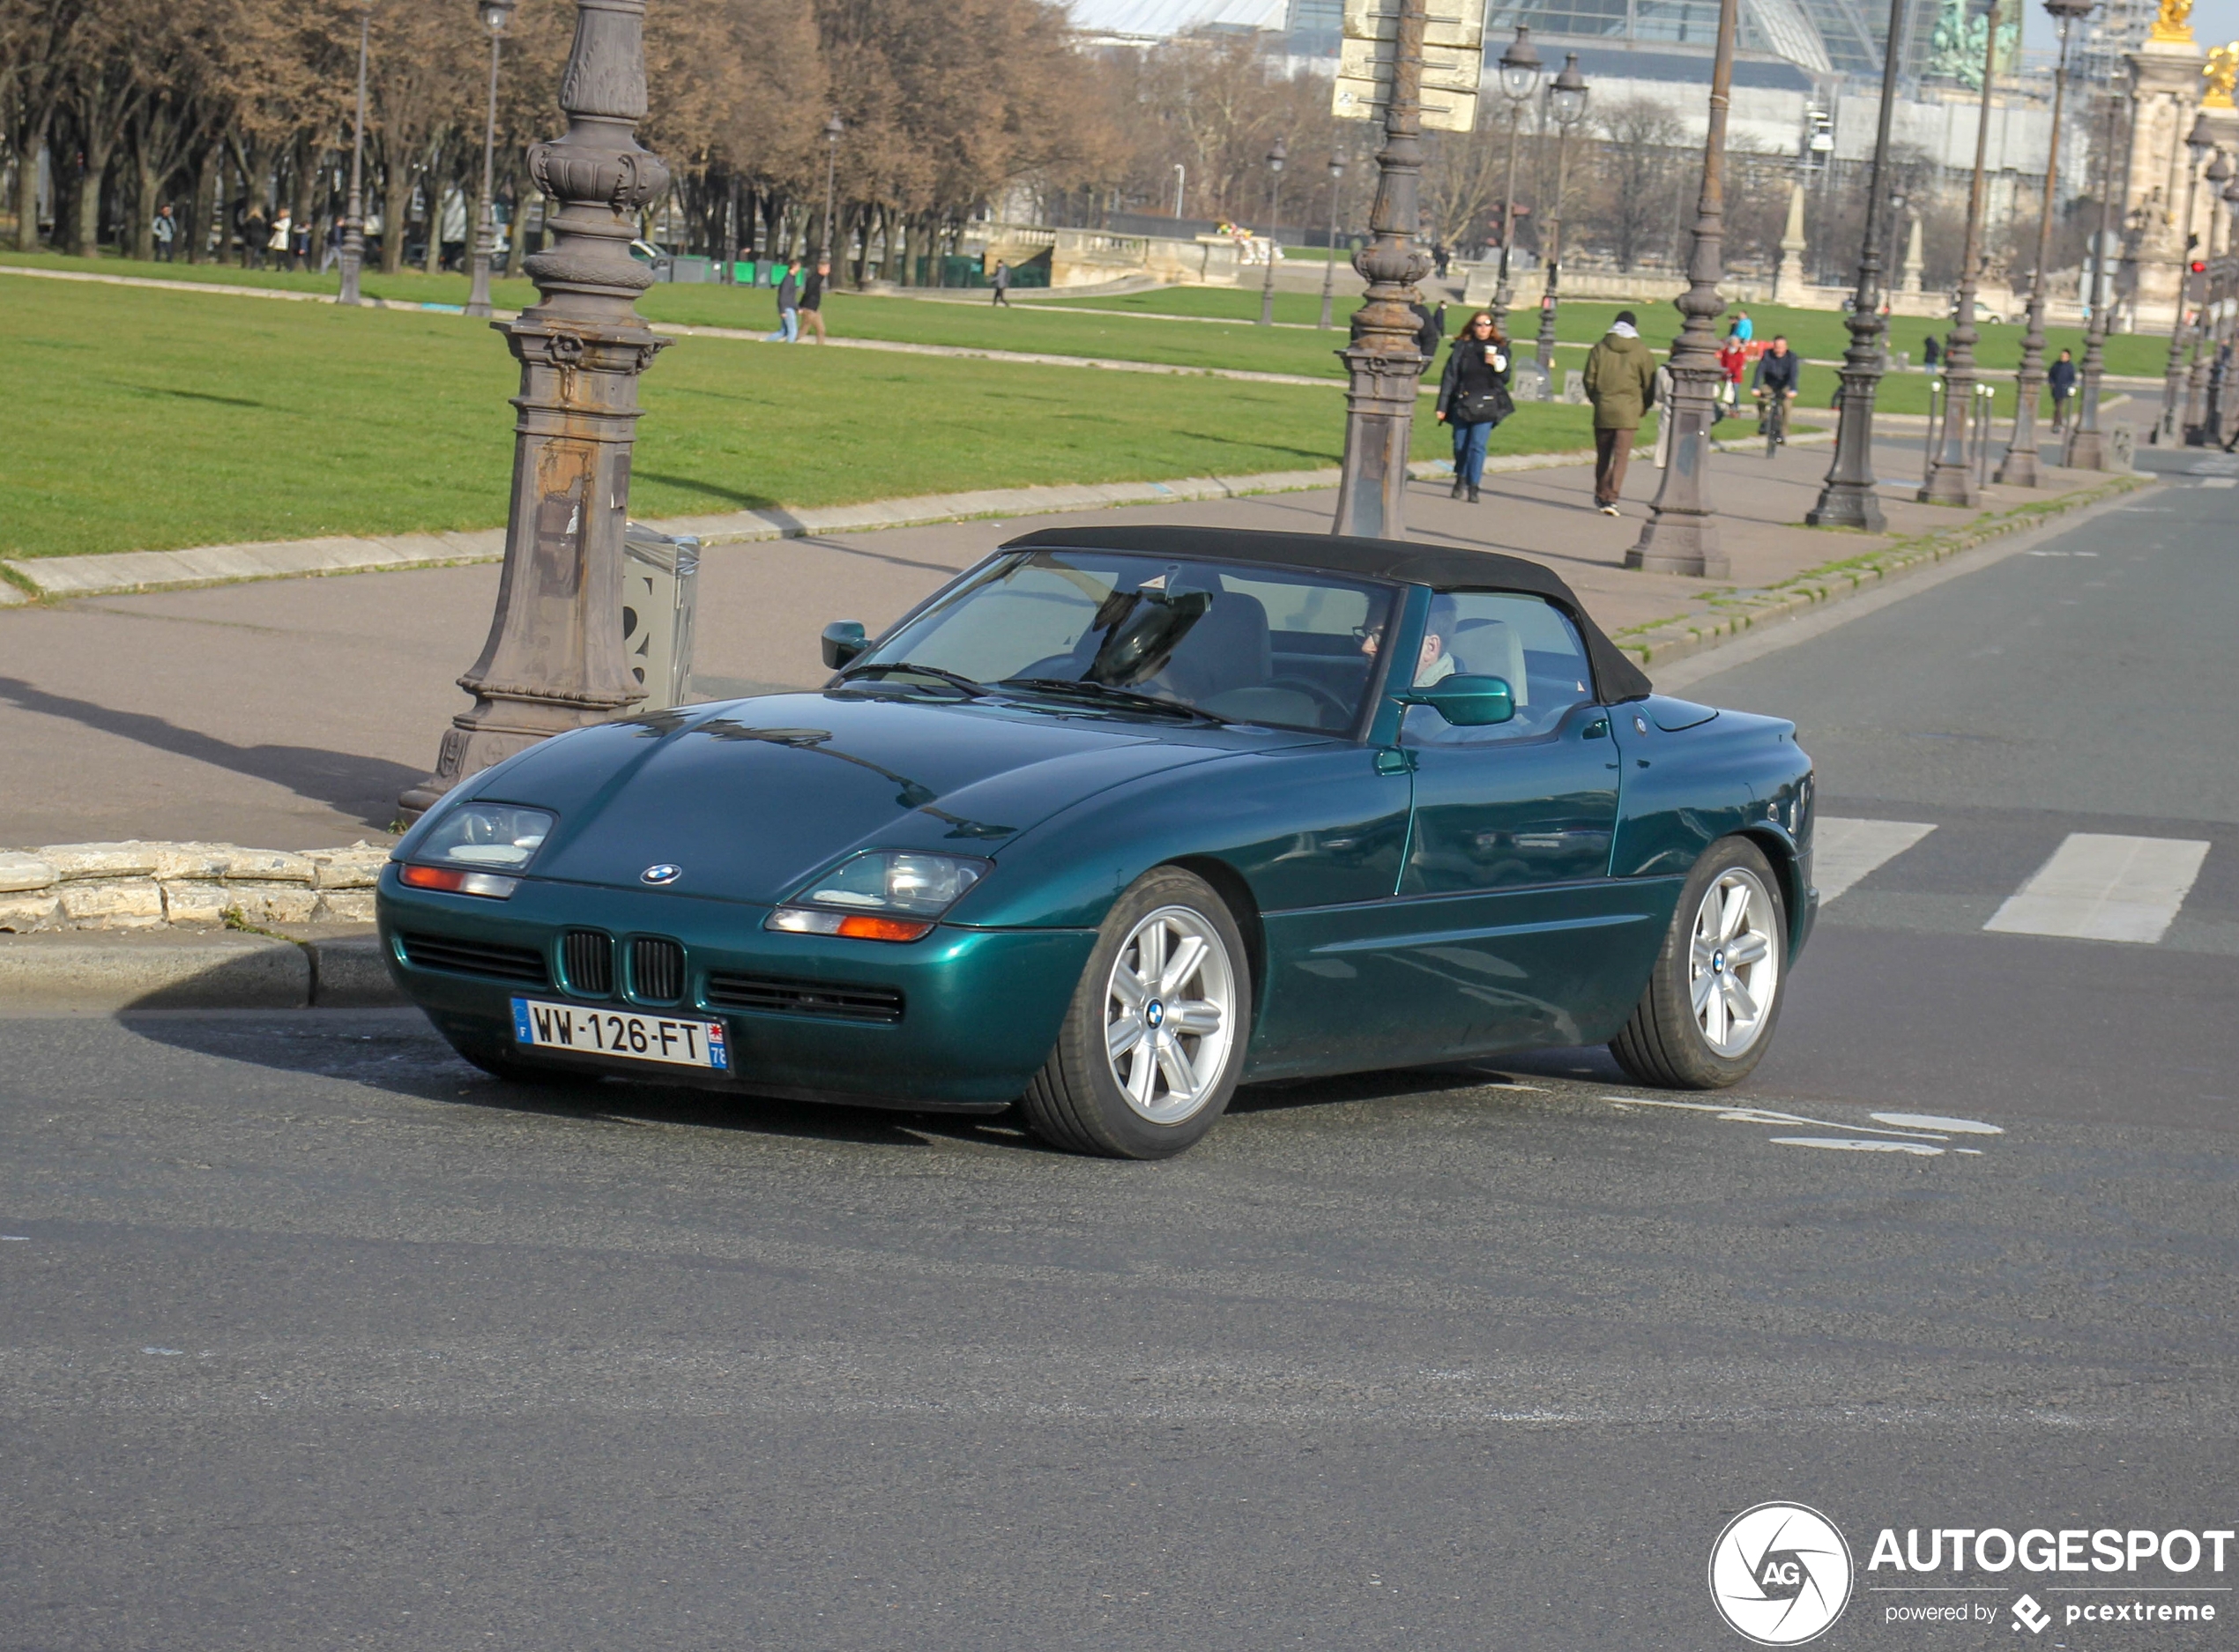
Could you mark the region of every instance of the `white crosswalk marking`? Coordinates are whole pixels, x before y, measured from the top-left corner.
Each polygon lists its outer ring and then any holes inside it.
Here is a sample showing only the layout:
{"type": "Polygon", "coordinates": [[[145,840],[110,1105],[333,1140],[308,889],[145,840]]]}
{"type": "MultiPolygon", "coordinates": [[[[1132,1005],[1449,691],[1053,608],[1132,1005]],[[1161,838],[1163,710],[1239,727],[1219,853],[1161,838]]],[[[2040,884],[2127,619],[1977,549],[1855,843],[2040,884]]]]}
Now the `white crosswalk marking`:
{"type": "Polygon", "coordinates": [[[2045,864],[1983,926],[1993,932],[2147,943],[2158,942],[2168,928],[2197,877],[2210,846],[2206,842],[2076,832],[2069,836],[2045,864]]]}
{"type": "Polygon", "coordinates": [[[1915,845],[1936,829],[1931,823],[1822,817],[1814,830],[1813,874],[1824,908],[1882,865],[1915,845]]]}

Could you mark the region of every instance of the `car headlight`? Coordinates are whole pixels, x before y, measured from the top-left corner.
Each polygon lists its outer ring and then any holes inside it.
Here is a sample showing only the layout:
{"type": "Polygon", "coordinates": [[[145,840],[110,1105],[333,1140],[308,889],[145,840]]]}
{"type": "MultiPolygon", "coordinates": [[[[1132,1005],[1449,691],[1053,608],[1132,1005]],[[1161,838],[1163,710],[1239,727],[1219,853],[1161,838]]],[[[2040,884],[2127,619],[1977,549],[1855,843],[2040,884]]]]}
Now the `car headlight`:
{"type": "Polygon", "coordinates": [[[909,852],[866,852],[841,863],[773,911],[765,926],[775,931],[898,941],[913,941],[930,932],[938,918],[992,869],[992,863],[981,859],[909,852]]]}
{"type": "Polygon", "coordinates": [[[550,811],[512,805],[469,802],[449,809],[413,852],[413,860],[400,867],[399,877],[407,886],[502,899],[509,897],[518,883],[517,873],[526,870],[557,822],[550,811]]]}

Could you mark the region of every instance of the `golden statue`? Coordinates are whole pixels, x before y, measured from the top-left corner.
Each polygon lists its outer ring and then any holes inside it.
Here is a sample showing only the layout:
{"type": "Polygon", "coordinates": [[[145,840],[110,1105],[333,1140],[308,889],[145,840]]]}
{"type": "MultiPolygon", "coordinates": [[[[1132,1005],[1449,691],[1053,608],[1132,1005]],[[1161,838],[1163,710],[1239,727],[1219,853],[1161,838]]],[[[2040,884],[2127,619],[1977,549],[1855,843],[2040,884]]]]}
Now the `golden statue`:
{"type": "Polygon", "coordinates": [[[2159,13],[2150,33],[2150,40],[2190,44],[2195,40],[2190,26],[2192,0],[2160,0],[2159,13]]]}
{"type": "Polygon", "coordinates": [[[2239,78],[2239,41],[2210,49],[2202,73],[2208,86],[2201,106],[2206,108],[2229,109],[2234,108],[2235,80],[2239,78]]]}

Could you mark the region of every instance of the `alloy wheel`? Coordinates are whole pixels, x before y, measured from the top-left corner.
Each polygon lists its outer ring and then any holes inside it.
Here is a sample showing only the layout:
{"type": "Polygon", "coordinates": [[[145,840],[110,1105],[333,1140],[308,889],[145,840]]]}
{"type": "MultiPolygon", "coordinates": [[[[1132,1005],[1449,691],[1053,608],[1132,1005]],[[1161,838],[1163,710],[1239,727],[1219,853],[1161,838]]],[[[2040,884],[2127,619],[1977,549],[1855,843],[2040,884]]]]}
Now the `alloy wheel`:
{"type": "Polygon", "coordinates": [[[1135,926],[1117,951],[1106,989],[1105,1043],[1112,1076],[1131,1110],[1147,1121],[1169,1126],[1188,1119],[1202,1106],[1219,1083],[1227,1064],[1237,1019],[1234,974],[1224,940],[1205,917],[1186,906],[1166,906],[1150,912],[1135,926]]]}
{"type": "Polygon", "coordinates": [[[1695,1023],[1707,1047],[1717,1056],[1730,1060],[1746,1053],[1768,1025],[1775,1002],[1781,964],[1777,906],[1765,885],[1752,871],[1737,866],[1722,873],[1703,893],[1691,936],[1690,992],[1695,1023]]]}

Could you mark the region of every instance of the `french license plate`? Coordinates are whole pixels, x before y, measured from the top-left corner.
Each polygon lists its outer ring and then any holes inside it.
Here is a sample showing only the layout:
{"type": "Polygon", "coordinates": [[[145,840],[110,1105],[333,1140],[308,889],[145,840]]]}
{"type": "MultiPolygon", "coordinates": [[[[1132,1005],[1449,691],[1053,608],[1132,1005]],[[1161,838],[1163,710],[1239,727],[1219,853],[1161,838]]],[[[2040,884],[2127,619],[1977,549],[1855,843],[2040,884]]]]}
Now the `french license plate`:
{"type": "Polygon", "coordinates": [[[512,1000],[517,1045],[649,1062],[727,1071],[730,1061],[723,1023],[694,1018],[666,1017],[518,997],[512,1000]]]}

